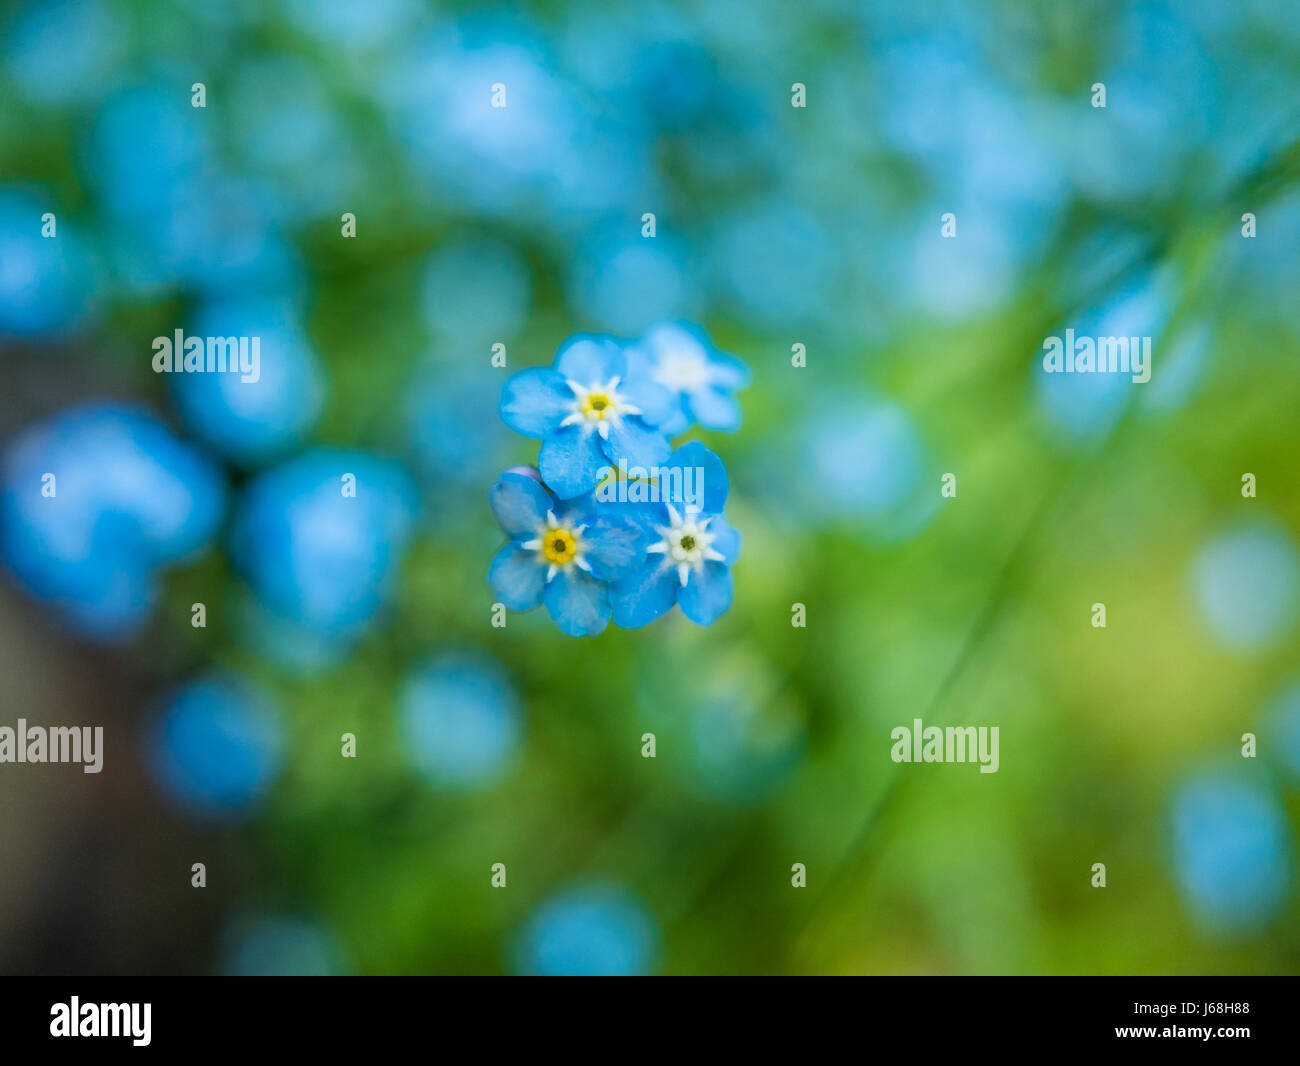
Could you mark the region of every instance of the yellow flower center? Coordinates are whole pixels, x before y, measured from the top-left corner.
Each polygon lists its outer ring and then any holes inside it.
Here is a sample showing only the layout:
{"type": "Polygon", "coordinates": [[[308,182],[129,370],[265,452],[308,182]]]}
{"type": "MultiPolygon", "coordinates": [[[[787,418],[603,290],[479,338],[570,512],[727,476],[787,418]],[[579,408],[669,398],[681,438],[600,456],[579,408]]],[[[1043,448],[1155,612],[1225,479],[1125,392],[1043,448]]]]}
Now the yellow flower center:
{"type": "Polygon", "coordinates": [[[612,406],[608,394],[601,392],[591,392],[584,398],[582,406],[585,415],[599,419],[605,418],[607,410],[612,406]]]}
{"type": "Polygon", "coordinates": [[[578,545],[577,539],[571,531],[559,528],[546,531],[542,543],[543,555],[550,564],[560,565],[571,562],[576,557],[578,545]]]}
{"type": "Polygon", "coordinates": [[[694,537],[688,534],[682,536],[679,543],[681,548],[686,551],[692,551],[696,546],[696,541],[694,537]]]}

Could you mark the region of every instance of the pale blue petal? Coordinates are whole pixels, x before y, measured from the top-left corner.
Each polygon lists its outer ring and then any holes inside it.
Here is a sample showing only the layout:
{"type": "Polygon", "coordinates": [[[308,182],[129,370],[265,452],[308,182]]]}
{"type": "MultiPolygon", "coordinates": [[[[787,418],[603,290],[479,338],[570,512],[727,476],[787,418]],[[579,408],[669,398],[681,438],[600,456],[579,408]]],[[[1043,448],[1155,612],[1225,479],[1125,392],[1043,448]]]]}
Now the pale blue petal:
{"type": "Polygon", "coordinates": [[[594,575],[601,580],[612,581],[625,576],[644,556],[651,532],[628,516],[611,515],[596,519],[583,534],[584,558],[592,567],[594,575]]]}
{"type": "Polygon", "coordinates": [[[684,614],[693,621],[702,626],[710,625],[730,607],[733,594],[733,582],[729,568],[721,563],[709,562],[699,571],[691,571],[686,585],[678,595],[678,601],[684,614]]]}
{"type": "Polygon", "coordinates": [[[667,461],[672,452],[671,445],[661,431],[647,427],[638,417],[625,417],[610,425],[609,435],[602,443],[602,449],[612,464],[617,465],[624,459],[628,467],[640,467],[644,469],[660,465],[667,461]]]}
{"type": "Polygon", "coordinates": [[[728,566],[733,565],[739,556],[741,548],[741,534],[721,516],[713,517],[708,527],[708,532],[714,536],[711,547],[723,555],[728,566]]]}
{"type": "Polygon", "coordinates": [[[500,408],[501,417],[509,427],[527,437],[541,439],[558,428],[563,419],[572,411],[574,395],[562,376],[549,368],[532,368],[513,375],[504,385],[500,408]]]}
{"type": "Polygon", "coordinates": [[[736,390],[744,388],[750,383],[750,370],[741,360],[726,354],[718,353],[711,356],[709,365],[711,382],[714,386],[728,390],[736,390]]]}
{"type": "Polygon", "coordinates": [[[539,525],[545,525],[547,511],[553,508],[555,502],[545,488],[532,478],[522,474],[508,472],[501,475],[490,491],[489,500],[492,511],[505,532],[513,539],[526,539],[534,535],[539,525]]]}
{"type": "Polygon", "coordinates": [[[614,621],[618,626],[631,629],[645,626],[671,610],[677,599],[680,582],[676,569],[666,564],[660,555],[649,556],[642,566],[624,579],[609,586],[614,621]]]}
{"type": "Polygon", "coordinates": [[[736,431],[741,423],[741,413],[740,406],[734,396],[717,388],[707,387],[695,390],[686,395],[685,405],[698,424],[707,429],[726,431],[736,431]]]}
{"type": "Polygon", "coordinates": [[[489,570],[488,579],[497,600],[510,610],[521,611],[531,610],[542,603],[547,568],[539,559],[538,553],[520,548],[517,544],[511,543],[503,547],[494,558],[489,570]]]}
{"type": "Polygon", "coordinates": [[[549,613],[561,630],[571,636],[594,636],[604,630],[611,615],[607,585],[571,566],[559,572],[546,586],[544,599],[549,613]]]}
{"type": "Polygon", "coordinates": [[[618,343],[609,338],[585,334],[578,334],[566,341],[556,355],[555,368],[564,379],[574,381],[586,387],[596,384],[606,384],[614,377],[627,378],[627,363],[624,351],[618,343]]]}
{"type": "Polygon", "coordinates": [[[629,360],[629,374],[617,390],[626,401],[641,410],[641,419],[649,425],[658,426],[682,417],[680,395],[655,382],[645,371],[642,363],[629,360]]]}
{"type": "Polygon", "coordinates": [[[701,442],[693,441],[678,448],[661,468],[676,472],[667,478],[661,473],[661,492],[667,492],[676,507],[689,502],[698,505],[703,514],[719,514],[723,511],[729,491],[727,474],[720,458],[701,442]],[[685,499],[683,490],[688,487],[693,488],[699,495],[698,499],[685,499]],[[687,478],[686,469],[691,469],[692,473],[687,478]],[[665,489],[665,481],[671,482],[665,489]]]}
{"type": "Polygon", "coordinates": [[[600,480],[601,471],[609,465],[601,449],[599,435],[585,426],[572,425],[561,429],[546,438],[540,450],[539,469],[544,482],[560,499],[569,499],[592,491],[600,480]]]}

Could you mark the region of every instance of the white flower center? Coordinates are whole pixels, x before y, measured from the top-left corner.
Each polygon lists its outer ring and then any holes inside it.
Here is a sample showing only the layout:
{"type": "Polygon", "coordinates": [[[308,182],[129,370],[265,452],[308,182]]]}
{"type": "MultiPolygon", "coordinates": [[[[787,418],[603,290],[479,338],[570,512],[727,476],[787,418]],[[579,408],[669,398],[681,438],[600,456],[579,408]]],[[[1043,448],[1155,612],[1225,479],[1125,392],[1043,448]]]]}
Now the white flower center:
{"type": "Polygon", "coordinates": [[[690,349],[677,349],[660,356],[652,372],[652,379],[671,391],[682,392],[691,392],[709,385],[711,380],[711,373],[708,361],[702,352],[690,349]]]}
{"type": "Polygon", "coordinates": [[[691,572],[701,572],[706,561],[725,562],[725,557],[712,547],[715,535],[707,530],[713,516],[700,520],[698,507],[687,506],[685,516],[679,514],[670,503],[667,507],[670,525],[666,527],[654,527],[663,539],[647,548],[647,553],[664,555],[667,565],[675,565],[681,586],[686,586],[691,572]]]}
{"type": "Polygon", "coordinates": [[[617,390],[621,378],[616,376],[603,384],[598,382],[585,386],[571,379],[565,381],[575,395],[571,412],[562,422],[562,426],[577,424],[596,429],[602,438],[607,438],[611,424],[616,425],[624,416],[641,414],[641,409],[628,402],[617,390]]]}

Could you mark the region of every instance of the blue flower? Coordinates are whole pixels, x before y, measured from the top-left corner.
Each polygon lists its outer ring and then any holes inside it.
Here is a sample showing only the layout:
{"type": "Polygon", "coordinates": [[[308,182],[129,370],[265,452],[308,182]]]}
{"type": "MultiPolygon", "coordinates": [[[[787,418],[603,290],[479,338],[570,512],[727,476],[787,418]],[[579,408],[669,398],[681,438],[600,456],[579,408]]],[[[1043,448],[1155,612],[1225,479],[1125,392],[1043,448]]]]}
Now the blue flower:
{"type": "Polygon", "coordinates": [[[520,372],[505,382],[500,412],[507,425],[525,436],[542,440],[538,466],[544,483],[562,500],[591,493],[613,464],[647,468],[663,462],[672,451],[666,436],[656,427],[671,416],[673,396],[639,369],[630,365],[622,347],[610,338],[578,334],[566,341],[557,352],[554,368],[534,368],[520,372]]]}
{"type": "Polygon", "coordinates": [[[284,753],[284,733],[281,715],[266,696],[243,681],[227,675],[211,675],[185,685],[170,698],[161,718],[154,725],[149,740],[150,765],[162,788],[177,805],[195,814],[211,817],[228,817],[246,813],[269,789],[279,775],[284,753]]]}
{"type": "Polygon", "coordinates": [[[634,561],[639,535],[637,529],[621,517],[599,513],[592,498],[560,502],[534,477],[515,469],[502,474],[490,492],[490,502],[496,518],[511,540],[493,559],[487,575],[497,600],[511,610],[527,611],[545,602],[548,611],[563,632],[571,636],[598,635],[607,625],[611,612],[607,582],[622,575],[634,561]]]}
{"type": "Polygon", "coordinates": [[[517,937],[513,951],[513,968],[518,974],[546,976],[634,976],[650,972],[658,951],[659,937],[656,924],[642,903],[621,886],[600,882],[573,886],[541,905],[517,937]]]}
{"type": "Polygon", "coordinates": [[[741,425],[741,412],[734,393],[749,384],[749,372],[743,363],[731,356],[719,353],[702,330],[686,324],[666,321],[653,324],[627,354],[630,365],[672,394],[674,401],[670,414],[657,425],[666,436],[675,436],[696,423],[707,429],[734,431],[741,425]]]}
{"type": "Polygon", "coordinates": [[[164,426],[142,411],[113,404],[88,404],[70,408],[46,422],[31,427],[6,447],[0,493],[0,557],[31,594],[56,606],[74,630],[88,639],[113,642],[131,638],[148,620],[157,598],[160,571],[195,555],[214,533],[225,508],[225,487],[217,470],[206,458],[174,438],[164,426]]]}
{"type": "Polygon", "coordinates": [[[343,950],[333,934],[318,922],[300,915],[284,913],[243,914],[229,923],[223,936],[220,971],[227,976],[333,976],[345,970],[343,950]]]}
{"type": "Polygon", "coordinates": [[[341,645],[357,638],[387,601],[410,534],[416,507],[415,490],[405,471],[384,459],[362,452],[319,447],[261,474],[246,490],[236,512],[231,537],[231,559],[268,614],[341,645]]]}
{"type": "Polygon", "coordinates": [[[1259,930],[1282,910],[1290,889],[1294,865],[1285,809],[1270,789],[1255,781],[1207,769],[1181,786],[1173,801],[1174,863],[1180,889],[1198,925],[1213,933],[1241,933],[1259,930]]]}
{"type": "Polygon", "coordinates": [[[656,484],[624,483],[630,503],[608,505],[609,509],[622,510],[638,530],[635,561],[627,574],[614,580],[610,588],[613,620],[623,628],[637,628],[650,623],[679,603],[684,614],[699,625],[710,625],[732,604],[733,584],[730,568],[740,553],[741,537],[721,516],[729,490],[727,475],[720,459],[699,441],[679,447],[659,470],[656,484]],[[635,485],[642,485],[655,501],[636,503],[635,485]]]}
{"type": "Polygon", "coordinates": [[[522,731],[522,714],[516,694],[495,664],[481,655],[449,653],[419,666],[406,680],[400,697],[399,726],[406,753],[421,775],[434,784],[447,789],[466,790],[490,786],[508,768],[516,752],[522,731]]]}

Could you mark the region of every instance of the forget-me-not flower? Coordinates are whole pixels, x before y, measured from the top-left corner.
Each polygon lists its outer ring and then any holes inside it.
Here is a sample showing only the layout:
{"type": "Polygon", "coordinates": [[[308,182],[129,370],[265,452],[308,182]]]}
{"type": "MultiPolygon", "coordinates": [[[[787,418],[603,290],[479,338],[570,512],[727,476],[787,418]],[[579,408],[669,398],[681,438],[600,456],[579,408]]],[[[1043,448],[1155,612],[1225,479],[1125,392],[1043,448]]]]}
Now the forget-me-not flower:
{"type": "Polygon", "coordinates": [[[623,575],[636,558],[638,531],[625,517],[598,511],[591,497],[566,501],[557,500],[534,476],[514,470],[503,473],[491,490],[490,501],[494,514],[511,540],[493,559],[488,576],[496,598],[510,610],[527,611],[543,603],[562,631],[571,636],[597,635],[607,626],[611,612],[607,582],[623,575]]]}
{"type": "Polygon", "coordinates": [[[741,412],[734,393],[749,383],[749,370],[736,358],[718,352],[703,331],[683,323],[666,321],[653,324],[628,352],[628,359],[635,372],[646,376],[673,395],[673,403],[668,416],[658,422],[658,428],[668,436],[675,436],[696,423],[707,429],[734,431],[741,425],[741,412]]]}
{"type": "Polygon", "coordinates": [[[710,625],[729,608],[734,591],[730,568],[740,552],[740,535],[721,516],[730,487],[721,459],[699,441],[679,447],[658,471],[657,503],[607,504],[611,511],[624,510],[626,518],[638,527],[637,557],[627,574],[614,580],[610,588],[613,620],[623,628],[636,628],[648,624],[678,604],[686,616],[699,625],[710,625]]]}
{"type": "Polygon", "coordinates": [[[671,415],[672,395],[629,362],[622,347],[610,338],[578,334],[562,344],[552,368],[532,368],[513,375],[504,386],[500,412],[507,425],[525,436],[542,440],[538,464],[543,482],[561,499],[571,499],[592,492],[611,465],[648,468],[664,461],[672,451],[665,434],[656,427],[671,415]]]}

